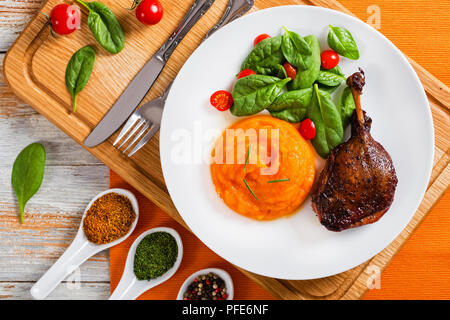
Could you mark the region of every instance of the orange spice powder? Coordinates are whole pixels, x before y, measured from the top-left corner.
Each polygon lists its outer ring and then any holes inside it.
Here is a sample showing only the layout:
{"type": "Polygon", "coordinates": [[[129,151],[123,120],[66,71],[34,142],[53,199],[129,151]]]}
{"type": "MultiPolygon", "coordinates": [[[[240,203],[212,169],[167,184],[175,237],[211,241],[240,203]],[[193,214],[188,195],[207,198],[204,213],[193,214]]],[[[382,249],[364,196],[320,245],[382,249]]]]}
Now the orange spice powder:
{"type": "Polygon", "coordinates": [[[97,199],[88,210],[84,219],[83,228],[85,234],[89,241],[98,244],[104,244],[112,242],[126,235],[130,229],[136,217],[130,200],[125,196],[114,193],[108,193],[97,199]]]}

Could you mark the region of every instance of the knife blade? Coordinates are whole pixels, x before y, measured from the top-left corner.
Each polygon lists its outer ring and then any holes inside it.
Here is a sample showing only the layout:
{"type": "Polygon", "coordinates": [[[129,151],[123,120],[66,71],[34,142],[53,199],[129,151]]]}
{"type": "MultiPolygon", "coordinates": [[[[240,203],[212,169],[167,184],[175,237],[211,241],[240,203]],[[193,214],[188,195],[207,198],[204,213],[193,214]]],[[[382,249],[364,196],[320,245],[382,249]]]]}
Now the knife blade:
{"type": "Polygon", "coordinates": [[[144,98],[160,74],[171,55],[177,46],[192,27],[204,14],[211,6],[215,0],[196,0],[181,23],[172,35],[144,66],[137,74],[108,112],[84,141],[84,144],[88,147],[94,147],[101,143],[111,136],[126,120],[137,107],[144,98]]]}

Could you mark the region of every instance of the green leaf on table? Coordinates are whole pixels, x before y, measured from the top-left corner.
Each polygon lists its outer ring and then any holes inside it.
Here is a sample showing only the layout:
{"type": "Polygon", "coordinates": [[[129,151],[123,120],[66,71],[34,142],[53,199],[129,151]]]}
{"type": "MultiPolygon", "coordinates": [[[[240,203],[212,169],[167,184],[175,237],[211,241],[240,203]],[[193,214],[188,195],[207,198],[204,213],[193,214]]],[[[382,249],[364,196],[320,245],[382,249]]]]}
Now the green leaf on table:
{"type": "Polygon", "coordinates": [[[39,189],[43,180],[46,156],[45,148],[39,143],[32,143],[22,150],[17,157],[14,163],[11,176],[11,182],[18,201],[21,223],[23,223],[25,206],[27,203],[39,189]]]}

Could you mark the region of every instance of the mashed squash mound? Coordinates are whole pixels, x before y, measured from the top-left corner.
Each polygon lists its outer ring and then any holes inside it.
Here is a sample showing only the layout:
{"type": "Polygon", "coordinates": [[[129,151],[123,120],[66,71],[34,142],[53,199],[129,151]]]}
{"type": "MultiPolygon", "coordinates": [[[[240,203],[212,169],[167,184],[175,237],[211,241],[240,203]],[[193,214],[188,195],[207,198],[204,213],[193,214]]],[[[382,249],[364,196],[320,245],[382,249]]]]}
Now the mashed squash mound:
{"type": "Polygon", "coordinates": [[[315,170],[315,163],[314,154],[310,146],[302,137],[292,124],[269,116],[254,116],[235,123],[229,128],[225,130],[217,142],[212,152],[211,176],[217,193],[230,208],[239,214],[258,220],[272,220],[293,213],[304,201],[311,189],[314,180],[315,170]]]}

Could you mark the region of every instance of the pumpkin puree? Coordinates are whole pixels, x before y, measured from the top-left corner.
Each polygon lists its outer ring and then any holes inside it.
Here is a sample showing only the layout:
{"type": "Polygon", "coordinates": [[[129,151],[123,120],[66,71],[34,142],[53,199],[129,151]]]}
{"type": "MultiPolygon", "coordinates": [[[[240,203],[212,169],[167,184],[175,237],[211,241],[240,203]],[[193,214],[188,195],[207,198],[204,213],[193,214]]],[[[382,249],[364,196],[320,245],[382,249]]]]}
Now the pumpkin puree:
{"type": "Polygon", "coordinates": [[[269,116],[254,116],[235,123],[225,131],[217,142],[212,152],[211,176],[217,193],[231,209],[242,215],[259,220],[272,220],[290,214],[301,205],[310,191],[314,180],[315,170],[315,159],[311,147],[303,138],[292,124],[269,116]],[[233,138],[233,132],[237,138],[233,138]],[[248,185],[244,183],[244,178],[248,185]]]}

